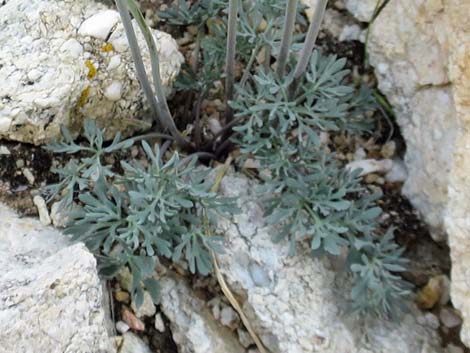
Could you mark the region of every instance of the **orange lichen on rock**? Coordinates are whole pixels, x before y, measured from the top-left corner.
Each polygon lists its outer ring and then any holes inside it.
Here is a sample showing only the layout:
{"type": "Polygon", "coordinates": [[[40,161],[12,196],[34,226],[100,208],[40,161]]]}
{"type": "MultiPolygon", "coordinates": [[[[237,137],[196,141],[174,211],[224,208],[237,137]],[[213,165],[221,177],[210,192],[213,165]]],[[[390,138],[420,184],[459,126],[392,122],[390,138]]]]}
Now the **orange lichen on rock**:
{"type": "Polygon", "coordinates": [[[79,98],[77,103],[76,108],[80,108],[84,106],[86,103],[92,87],[88,86],[82,92],[79,98]]]}
{"type": "Polygon", "coordinates": [[[85,64],[89,70],[87,76],[90,80],[91,79],[96,76],[97,71],[95,67],[91,61],[89,60],[88,59],[85,63],[85,64]]]}
{"type": "Polygon", "coordinates": [[[110,52],[114,50],[114,48],[112,44],[110,43],[106,43],[108,44],[102,45],[104,46],[100,49],[104,52],[110,52]]]}

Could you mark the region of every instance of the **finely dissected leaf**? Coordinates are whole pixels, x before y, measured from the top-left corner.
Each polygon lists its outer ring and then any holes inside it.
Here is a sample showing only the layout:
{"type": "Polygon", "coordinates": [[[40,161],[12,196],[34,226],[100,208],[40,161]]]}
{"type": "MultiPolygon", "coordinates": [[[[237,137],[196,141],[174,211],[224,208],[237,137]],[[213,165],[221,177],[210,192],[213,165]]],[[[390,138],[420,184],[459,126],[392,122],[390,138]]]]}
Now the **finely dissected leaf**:
{"type": "Polygon", "coordinates": [[[103,158],[107,154],[131,147],[133,140],[121,141],[119,133],[107,147],[104,142],[104,131],[97,128],[94,122],[86,122],[84,129],[86,143],[82,145],[74,143],[69,134],[65,135],[67,141],[50,149],[62,153],[81,153],[89,156],[71,160],[64,168],[55,169],[61,180],[57,184],[49,186],[50,200],[61,195],[65,204],[71,204],[75,200],[80,204],[71,215],[71,220],[65,232],[72,235],[74,240],[83,242],[98,256],[100,273],[107,278],[112,278],[125,266],[130,270],[132,277],[132,295],[138,305],[143,302],[144,289],[150,293],[154,301],[158,300],[158,284],[153,277],[155,267],[159,257],[173,258],[176,262],[185,258],[191,271],[206,275],[212,270],[210,251],[222,252],[220,237],[206,237],[204,231],[206,226],[201,220],[201,212],[207,213],[209,222],[218,222],[216,215],[236,213],[235,199],[221,197],[212,191],[209,172],[198,167],[196,158],[184,164],[178,154],[174,152],[169,160],[164,160],[158,144],[153,147],[144,141],[142,147],[148,159],[146,165],[136,162],[122,162],[122,174],[116,174],[103,158]]]}

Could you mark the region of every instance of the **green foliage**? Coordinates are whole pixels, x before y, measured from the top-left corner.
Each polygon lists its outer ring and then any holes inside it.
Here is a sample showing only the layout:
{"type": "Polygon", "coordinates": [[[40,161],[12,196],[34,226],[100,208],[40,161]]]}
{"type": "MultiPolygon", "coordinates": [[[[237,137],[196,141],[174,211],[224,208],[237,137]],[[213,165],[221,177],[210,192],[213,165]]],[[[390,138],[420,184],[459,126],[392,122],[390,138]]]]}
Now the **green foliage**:
{"type": "Polygon", "coordinates": [[[353,303],[352,310],[362,312],[372,312],[379,316],[382,313],[388,313],[392,318],[396,316],[397,308],[407,309],[404,305],[403,298],[408,296],[410,292],[411,286],[400,277],[397,274],[405,271],[408,260],[402,256],[404,249],[399,247],[393,240],[393,232],[391,228],[380,238],[374,237],[369,234],[362,238],[355,238],[350,241],[352,245],[349,256],[349,263],[356,279],[354,288],[352,289],[351,298],[353,303]]]}
{"type": "Polygon", "coordinates": [[[74,142],[64,128],[65,141],[48,146],[49,150],[60,153],[87,153],[79,162],[72,160],[64,167],[56,169],[62,180],[52,187],[55,195],[61,195],[65,204],[71,204],[74,199],[75,191],[79,190],[78,199],[80,206],[73,214],[66,233],[72,235],[74,240],[84,242],[90,250],[98,256],[100,271],[107,277],[113,277],[124,265],[129,268],[133,276],[132,295],[136,297],[138,304],[143,299],[143,287],[156,295],[158,286],[152,276],[156,264],[159,259],[166,258],[176,262],[185,259],[191,272],[206,275],[212,270],[210,251],[221,251],[220,237],[206,237],[208,227],[213,225],[218,214],[237,212],[233,200],[219,197],[216,193],[209,191],[212,185],[209,176],[209,170],[196,167],[196,158],[181,159],[176,152],[166,162],[157,144],[153,150],[146,142],[141,143],[146,155],[145,163],[121,161],[122,172],[118,173],[104,163],[104,155],[132,146],[133,140],[120,141],[118,137],[106,148],[103,144],[103,133],[91,120],[85,124],[86,143],[81,145],[74,142]]]}
{"type": "Polygon", "coordinates": [[[233,129],[238,133],[235,140],[240,147],[244,158],[253,158],[259,163],[260,177],[263,182],[259,192],[266,206],[267,222],[280,230],[273,241],[288,241],[290,254],[295,254],[297,243],[301,241],[309,242],[312,255],[332,254],[338,256],[347,248],[350,255],[349,269],[353,275],[355,282],[351,295],[351,309],[356,312],[367,312],[390,318],[396,310],[396,303],[405,298],[409,293],[407,284],[396,273],[404,271],[405,259],[401,256],[403,251],[393,241],[393,234],[391,230],[381,238],[378,234],[378,218],[382,212],[374,203],[380,195],[370,194],[360,182],[359,171],[347,172],[335,159],[335,155],[322,145],[320,136],[321,132],[338,133],[358,133],[371,126],[365,117],[367,112],[375,108],[375,103],[368,89],[362,88],[358,91],[344,82],[348,72],[344,68],[346,60],[313,52],[307,74],[297,83],[296,90],[292,92],[292,74],[280,78],[271,70],[262,70],[244,85],[237,86],[238,100],[231,102],[237,116],[244,122],[233,129]]]}

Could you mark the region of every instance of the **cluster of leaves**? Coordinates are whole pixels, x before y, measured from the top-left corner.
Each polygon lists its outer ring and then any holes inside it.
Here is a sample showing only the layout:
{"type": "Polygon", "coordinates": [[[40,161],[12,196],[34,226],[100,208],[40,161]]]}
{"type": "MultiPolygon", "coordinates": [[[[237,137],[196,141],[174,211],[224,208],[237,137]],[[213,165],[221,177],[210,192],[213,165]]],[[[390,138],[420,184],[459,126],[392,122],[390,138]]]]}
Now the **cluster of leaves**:
{"type": "Polygon", "coordinates": [[[233,200],[222,198],[210,190],[212,185],[207,170],[196,168],[196,158],[181,159],[176,152],[166,161],[158,145],[153,148],[146,142],[141,143],[147,157],[145,163],[121,161],[122,173],[116,173],[111,166],[104,163],[104,155],[133,146],[133,140],[121,141],[119,134],[109,146],[104,147],[103,138],[104,132],[95,125],[94,121],[88,120],[84,127],[85,144],[76,144],[67,130],[63,128],[64,142],[51,144],[47,148],[54,153],[82,154],[79,160],[72,159],[64,167],[54,169],[61,177],[59,183],[49,186],[50,197],[61,197],[62,207],[71,207],[74,200],[78,200],[80,206],[73,211],[66,233],[72,235],[74,240],[83,241],[99,260],[99,268],[105,277],[112,278],[124,266],[128,267],[132,275],[132,293],[138,304],[142,302],[144,287],[157,300],[158,284],[152,276],[158,259],[166,258],[176,262],[185,259],[191,272],[206,275],[212,270],[211,251],[221,252],[220,237],[207,235],[207,229],[216,221],[216,214],[236,212],[233,200]]]}
{"type": "MultiPolygon", "coordinates": [[[[303,21],[300,5],[286,12],[287,0],[229,1],[233,7],[227,22],[227,0],[199,0],[189,2],[180,0],[177,6],[159,14],[161,18],[176,26],[195,26],[197,30],[196,45],[191,64],[184,67],[175,85],[177,90],[197,95],[200,103],[222,77],[226,66],[228,81],[233,82],[234,70],[233,55],[227,55],[227,32],[234,33],[234,18],[237,18],[236,53],[245,67],[230,108],[236,112],[235,143],[240,147],[243,157],[256,159],[260,166],[261,190],[266,205],[268,222],[280,229],[275,241],[288,240],[290,251],[294,255],[299,241],[308,241],[312,254],[339,254],[348,249],[348,267],[355,281],[351,296],[353,310],[390,317],[409,292],[408,286],[398,274],[405,270],[406,261],[402,256],[403,251],[394,243],[392,230],[380,235],[377,219],[382,211],[374,205],[378,195],[372,195],[361,185],[358,172],[345,171],[322,141],[321,133],[359,133],[371,127],[364,114],[375,107],[375,103],[367,87],[358,89],[344,83],[348,72],[345,68],[345,60],[311,51],[312,40],[299,43],[305,35],[296,35],[290,40],[293,26],[285,26],[284,12],[290,20],[295,10],[298,23],[303,21]],[[302,48],[297,64],[295,55],[289,55],[276,72],[272,68],[272,59],[287,51],[293,53],[302,48]],[[265,63],[256,65],[262,53],[265,63]],[[301,75],[295,75],[294,66],[301,75]]],[[[101,270],[108,276],[113,276],[120,267],[127,266],[133,274],[132,294],[141,302],[144,287],[156,296],[157,287],[151,275],[158,259],[164,257],[177,261],[184,255],[191,271],[206,274],[211,270],[210,252],[218,250],[217,239],[204,236],[214,213],[232,211],[233,203],[210,192],[206,173],[196,169],[195,161],[180,160],[177,154],[165,162],[161,150],[142,143],[148,160],[146,165],[121,163],[122,173],[117,173],[104,162],[103,155],[131,146],[133,141],[121,141],[119,136],[108,146],[104,147],[102,132],[90,121],[85,127],[86,145],[76,144],[65,130],[65,141],[48,147],[54,152],[76,154],[83,156],[56,170],[62,180],[49,188],[51,197],[61,197],[64,205],[70,205],[78,198],[81,206],[67,231],[77,239],[84,241],[99,256],[101,270]]],[[[137,18],[145,34],[150,33],[134,0],[116,0],[133,50],[137,52],[128,10],[137,18]]],[[[161,96],[155,110],[168,121],[173,121],[167,106],[160,106],[165,98],[161,96]]],[[[318,32],[311,23],[307,37],[314,38],[318,32]]],[[[232,84],[226,85],[227,100],[231,100],[232,84]]],[[[231,109],[229,113],[226,123],[232,123],[231,109]]],[[[184,140],[177,132],[171,131],[174,137],[184,140]]],[[[158,59],[155,55],[153,64],[158,68],[158,59]]],[[[149,93],[146,97],[151,101],[154,97],[149,93]]]]}
{"type": "MultiPolygon", "coordinates": [[[[185,65],[175,84],[175,88],[180,91],[193,91],[206,93],[214,87],[214,83],[222,78],[226,57],[227,23],[227,1],[217,0],[200,0],[188,5],[185,1],[181,1],[177,7],[171,7],[165,11],[159,13],[159,17],[173,25],[180,26],[194,25],[198,28],[197,43],[200,48],[200,58],[194,58],[199,65],[185,65]]],[[[264,48],[268,62],[272,54],[277,51],[280,43],[286,0],[260,0],[258,1],[241,1],[238,10],[237,51],[237,55],[245,64],[252,63],[244,69],[250,72],[251,65],[257,54],[264,48]]],[[[303,8],[299,6],[299,20],[304,21],[300,13],[303,8]]]]}
{"type": "Polygon", "coordinates": [[[294,84],[292,74],[281,78],[271,69],[261,69],[246,84],[237,86],[238,98],[232,104],[237,117],[244,122],[233,129],[238,133],[235,138],[245,158],[252,158],[257,161],[263,183],[260,191],[266,205],[267,221],[280,229],[274,241],[289,240],[290,254],[295,254],[298,241],[308,241],[313,255],[330,254],[339,256],[347,248],[349,253],[348,267],[356,281],[351,293],[352,310],[362,312],[370,312],[389,318],[409,293],[409,285],[396,274],[405,270],[406,261],[402,256],[403,251],[393,241],[393,234],[391,230],[384,236],[377,234],[378,224],[381,209],[375,206],[375,200],[380,196],[368,193],[366,188],[360,184],[359,171],[347,171],[336,162],[334,154],[321,141],[320,133],[355,133],[363,131],[370,126],[365,113],[375,108],[375,103],[368,89],[364,87],[358,90],[344,83],[348,71],[344,69],[346,60],[322,55],[317,51],[312,54],[307,74],[294,84]]]}

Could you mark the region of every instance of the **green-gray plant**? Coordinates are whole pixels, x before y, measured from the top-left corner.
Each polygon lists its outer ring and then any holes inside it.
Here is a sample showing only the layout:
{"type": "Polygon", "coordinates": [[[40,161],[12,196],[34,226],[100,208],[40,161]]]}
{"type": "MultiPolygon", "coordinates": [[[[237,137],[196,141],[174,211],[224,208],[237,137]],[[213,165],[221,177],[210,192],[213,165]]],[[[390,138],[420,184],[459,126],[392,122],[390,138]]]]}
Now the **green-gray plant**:
{"type": "Polygon", "coordinates": [[[374,204],[379,195],[371,195],[360,182],[359,171],[347,172],[335,159],[335,155],[322,144],[321,133],[362,132],[369,125],[365,114],[376,107],[371,91],[364,87],[358,91],[343,81],[349,72],[344,68],[346,60],[323,56],[316,50],[310,59],[306,74],[298,80],[295,97],[290,96],[290,88],[295,78],[293,73],[280,78],[273,70],[262,70],[245,85],[237,87],[239,99],[232,103],[237,115],[244,122],[233,129],[238,133],[235,139],[245,158],[253,158],[258,162],[262,183],[260,194],[266,206],[267,222],[280,229],[273,241],[288,240],[290,253],[294,255],[299,241],[308,242],[313,255],[329,254],[340,256],[346,249],[350,254],[349,269],[356,280],[351,295],[351,307],[353,311],[374,313],[383,317],[392,317],[396,310],[398,301],[409,295],[408,285],[396,274],[405,270],[406,260],[401,256],[403,251],[393,241],[392,231],[380,236],[378,219],[382,210],[374,204]]]}
{"type": "Polygon", "coordinates": [[[372,126],[366,114],[376,108],[376,103],[368,88],[346,84],[346,60],[324,55],[314,49],[328,0],[319,0],[306,35],[293,32],[296,23],[302,16],[296,0],[179,1],[177,6],[158,15],[172,25],[198,27],[191,65],[185,65],[174,87],[187,95],[188,110],[194,112],[194,143],[187,140],[176,127],[162,89],[155,41],[135,0],[116,0],[129,42],[139,80],[152,110],[161,126],[172,134],[162,146],[153,149],[145,141],[141,144],[147,157],[146,165],[122,162],[120,171],[105,163],[104,155],[129,148],[134,140],[121,141],[119,134],[109,146],[103,143],[103,132],[91,122],[85,123],[85,145],[75,143],[69,133],[64,129],[65,142],[50,145],[50,151],[77,155],[63,167],[55,169],[61,180],[48,188],[50,198],[61,198],[64,206],[71,206],[75,199],[80,205],[67,232],[86,243],[97,255],[102,273],[111,277],[123,266],[129,268],[133,276],[132,294],[142,301],[144,287],[156,297],[159,288],[152,277],[154,267],[163,258],[175,261],[185,258],[191,272],[207,273],[211,270],[210,251],[220,251],[216,237],[204,236],[215,212],[233,211],[233,203],[210,192],[207,174],[196,167],[196,156],[221,157],[232,142],[241,148],[241,159],[254,158],[259,164],[259,176],[268,223],[280,229],[274,241],[288,240],[290,253],[294,255],[299,242],[307,242],[313,255],[326,254],[338,255],[348,252],[348,268],[354,281],[351,297],[351,309],[357,312],[371,312],[383,317],[392,317],[400,303],[409,293],[408,284],[398,275],[405,270],[406,260],[402,257],[403,250],[394,243],[392,230],[381,230],[378,220],[381,212],[375,202],[380,195],[373,195],[361,184],[358,171],[346,171],[334,151],[335,145],[325,145],[322,134],[362,134],[372,126]],[[203,101],[225,77],[226,126],[211,141],[201,142],[200,113],[203,101]],[[151,55],[153,90],[144,67],[130,15],[134,17],[145,39],[151,55]],[[199,153],[181,161],[176,151],[168,160],[163,157],[172,139],[184,150],[199,153]],[[236,87],[234,69],[237,60],[245,64],[244,71],[236,87]],[[255,63],[264,50],[264,65],[255,63]],[[274,57],[276,61],[275,69],[270,68],[274,57]],[[209,219],[209,225],[200,220],[209,219]]]}
{"type": "Polygon", "coordinates": [[[66,141],[50,145],[48,149],[56,153],[83,154],[79,160],[70,160],[64,167],[54,169],[62,177],[60,182],[49,187],[53,195],[61,198],[64,205],[70,205],[75,199],[79,206],[75,206],[66,233],[73,235],[74,240],[83,241],[99,260],[99,268],[105,277],[112,278],[122,267],[127,267],[132,273],[132,294],[138,305],[142,302],[144,287],[157,301],[158,285],[153,276],[156,264],[163,258],[176,262],[184,260],[192,273],[208,274],[212,267],[210,251],[221,252],[220,237],[214,236],[208,237],[207,227],[212,226],[220,214],[237,212],[232,199],[221,197],[210,191],[212,184],[209,175],[210,170],[197,167],[197,156],[181,159],[176,151],[167,161],[158,145],[153,148],[146,142],[141,143],[146,156],[145,163],[122,161],[120,173],[105,163],[105,155],[132,146],[133,140],[120,141],[118,136],[108,147],[104,146],[102,130],[97,128],[93,121],[87,121],[85,127],[87,140],[83,145],[75,143],[66,129],[62,130],[66,141]]]}

